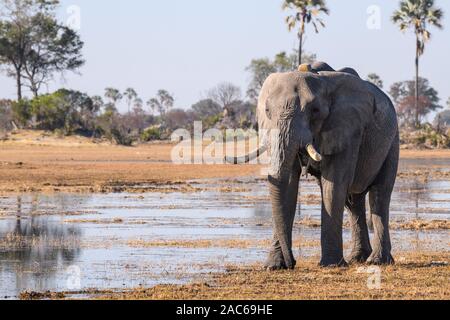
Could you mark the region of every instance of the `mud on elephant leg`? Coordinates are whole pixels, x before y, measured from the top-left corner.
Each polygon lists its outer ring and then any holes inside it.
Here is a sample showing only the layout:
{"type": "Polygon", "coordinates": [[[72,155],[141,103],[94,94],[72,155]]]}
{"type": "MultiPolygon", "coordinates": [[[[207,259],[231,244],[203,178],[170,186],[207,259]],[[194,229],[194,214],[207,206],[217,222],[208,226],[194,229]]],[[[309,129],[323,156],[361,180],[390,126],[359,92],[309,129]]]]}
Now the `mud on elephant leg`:
{"type": "Polygon", "coordinates": [[[366,194],[362,194],[358,195],[352,195],[350,199],[347,200],[347,207],[350,212],[350,220],[352,231],[352,246],[353,244],[352,252],[348,258],[348,261],[350,264],[355,263],[365,263],[371,254],[372,252],[369,235],[368,226],[366,218],[366,194]]]}
{"type": "Polygon", "coordinates": [[[288,222],[284,229],[287,233],[289,252],[286,254],[290,255],[293,265],[289,267],[286,263],[278,235],[276,230],[281,228],[277,228],[276,223],[280,223],[274,216],[274,239],[272,247],[264,266],[267,270],[281,270],[295,267],[295,260],[292,253],[292,232],[297,205],[298,197],[299,183],[301,172],[301,167],[299,162],[295,161],[286,189],[286,192],[282,195],[283,201],[286,205],[288,215],[284,220],[288,222]]]}

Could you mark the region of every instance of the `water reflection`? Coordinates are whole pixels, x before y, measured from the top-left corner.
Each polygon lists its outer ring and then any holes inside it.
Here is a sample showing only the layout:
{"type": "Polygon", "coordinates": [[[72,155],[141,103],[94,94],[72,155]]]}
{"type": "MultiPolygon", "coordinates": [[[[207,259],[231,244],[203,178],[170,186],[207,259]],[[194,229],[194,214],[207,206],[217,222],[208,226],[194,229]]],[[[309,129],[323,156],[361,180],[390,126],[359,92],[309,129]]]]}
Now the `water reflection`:
{"type": "Polygon", "coordinates": [[[77,258],[81,252],[79,246],[82,235],[80,227],[61,223],[56,219],[44,216],[34,216],[38,209],[39,200],[37,195],[32,197],[30,210],[24,213],[22,196],[18,196],[17,201],[17,210],[15,218],[0,224],[0,295],[6,296],[12,293],[16,294],[21,291],[30,288],[37,290],[54,287],[54,274],[72,264],[77,258]]]}
{"type": "MultiPolygon", "coordinates": [[[[266,184],[254,181],[245,184],[245,191],[229,192],[220,191],[214,181],[204,187],[206,191],[194,193],[150,193],[141,195],[123,194],[77,195],[58,194],[50,196],[28,195],[1,198],[0,235],[0,296],[16,297],[23,290],[43,291],[50,290],[67,291],[67,267],[77,265],[82,272],[82,289],[91,288],[104,289],[153,285],[163,283],[175,283],[192,280],[192,273],[202,274],[219,270],[229,264],[245,264],[260,263],[266,254],[265,248],[229,247],[224,248],[144,246],[138,243],[214,240],[220,239],[261,240],[271,239],[271,208],[266,184]],[[180,272],[187,272],[189,276],[180,276],[180,272]]],[[[448,219],[450,204],[450,182],[424,182],[416,180],[399,180],[392,201],[392,215],[395,220],[420,218],[425,219],[448,219]]],[[[448,236],[447,232],[431,231],[427,232],[394,230],[393,235],[394,248],[401,250],[447,249],[448,236]]],[[[304,218],[320,219],[320,196],[318,186],[313,180],[302,183],[302,197],[309,200],[300,204],[298,215],[304,218]]],[[[296,226],[295,235],[312,243],[320,240],[320,229],[296,226]]],[[[319,254],[321,249],[317,246],[306,245],[300,247],[297,252],[301,257],[319,254]]],[[[344,236],[346,242],[350,240],[350,233],[347,229],[344,236]]],[[[236,184],[236,190],[242,189],[242,184],[236,184]]]]}
{"type": "Polygon", "coordinates": [[[408,185],[400,184],[398,191],[398,197],[401,203],[408,203],[410,209],[412,203],[415,210],[415,212],[410,212],[415,214],[415,218],[418,219],[420,218],[420,214],[419,210],[421,202],[430,201],[430,192],[429,194],[430,189],[428,183],[423,183],[417,179],[413,179],[408,181],[408,185]]]}

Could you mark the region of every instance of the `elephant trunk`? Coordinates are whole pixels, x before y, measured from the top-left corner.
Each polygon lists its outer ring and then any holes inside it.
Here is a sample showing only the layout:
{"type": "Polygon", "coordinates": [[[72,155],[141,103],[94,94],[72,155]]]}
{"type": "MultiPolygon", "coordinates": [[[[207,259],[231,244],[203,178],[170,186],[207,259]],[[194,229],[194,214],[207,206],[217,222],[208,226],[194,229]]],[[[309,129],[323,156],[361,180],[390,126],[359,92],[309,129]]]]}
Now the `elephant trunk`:
{"type": "MultiPolygon", "coordinates": [[[[292,233],[298,197],[299,180],[301,172],[301,165],[298,156],[301,146],[301,140],[300,135],[295,134],[295,131],[289,130],[280,130],[280,134],[272,139],[271,150],[271,168],[269,172],[269,184],[273,215],[274,232],[277,243],[281,249],[286,269],[294,269],[296,262],[292,253],[292,233]]],[[[287,125],[281,128],[292,128],[292,126],[287,125]]]]}

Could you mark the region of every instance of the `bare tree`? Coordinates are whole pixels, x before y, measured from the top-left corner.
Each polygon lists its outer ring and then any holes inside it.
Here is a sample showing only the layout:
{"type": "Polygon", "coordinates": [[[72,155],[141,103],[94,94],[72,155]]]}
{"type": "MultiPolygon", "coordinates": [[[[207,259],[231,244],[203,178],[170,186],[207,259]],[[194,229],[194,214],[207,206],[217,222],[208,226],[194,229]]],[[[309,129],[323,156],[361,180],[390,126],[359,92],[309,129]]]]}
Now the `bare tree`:
{"type": "Polygon", "coordinates": [[[222,106],[223,109],[227,109],[230,106],[237,101],[241,100],[242,96],[242,92],[240,88],[228,82],[224,82],[209,90],[207,94],[207,97],[212,100],[218,104],[222,106]]]}
{"type": "Polygon", "coordinates": [[[215,102],[211,99],[203,99],[194,104],[191,108],[196,116],[200,118],[200,119],[204,119],[209,117],[218,115],[219,114],[223,111],[221,106],[215,102]]]}

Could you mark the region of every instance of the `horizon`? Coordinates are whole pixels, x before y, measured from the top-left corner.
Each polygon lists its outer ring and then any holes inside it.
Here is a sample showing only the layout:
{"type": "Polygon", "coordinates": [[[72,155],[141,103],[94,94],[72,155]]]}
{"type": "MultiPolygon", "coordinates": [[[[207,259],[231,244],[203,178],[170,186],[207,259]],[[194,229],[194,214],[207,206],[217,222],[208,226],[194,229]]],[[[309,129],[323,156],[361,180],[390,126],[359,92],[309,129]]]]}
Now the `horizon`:
{"type": "MultiPolygon", "coordinates": [[[[74,18],[74,12],[66,12],[71,6],[80,11],[80,35],[85,44],[83,51],[86,63],[80,70],[81,75],[67,73],[63,82],[58,76],[41,93],[51,92],[63,87],[67,87],[94,95],[104,95],[105,87],[114,87],[122,92],[129,87],[134,87],[144,102],[156,94],[157,89],[165,89],[175,96],[175,108],[187,109],[204,97],[207,90],[222,82],[230,82],[242,88],[244,96],[251,77],[245,69],[252,59],[266,57],[271,58],[281,51],[290,52],[296,48],[298,41],[295,32],[288,32],[284,19],[287,14],[281,8],[281,1],[259,0],[217,2],[198,0],[193,3],[177,0],[170,2],[153,2],[134,0],[131,7],[130,2],[90,1],[84,0],[74,1],[62,0],[58,15],[62,21],[74,18]]],[[[305,52],[317,54],[317,60],[326,61],[335,68],[350,66],[356,69],[364,79],[371,72],[379,74],[384,83],[384,90],[388,91],[393,82],[412,80],[414,75],[415,40],[412,32],[402,33],[390,20],[392,13],[398,6],[398,1],[379,0],[375,1],[363,0],[348,6],[333,0],[329,0],[330,16],[324,16],[326,28],[321,28],[319,34],[315,34],[311,26],[307,26],[305,52]],[[378,13],[369,10],[374,5],[379,5],[381,17],[379,30],[375,19],[374,30],[367,26],[378,13]]],[[[421,58],[421,77],[427,78],[439,94],[441,104],[444,108],[450,92],[443,70],[450,70],[450,60],[441,58],[450,52],[450,30],[446,24],[450,10],[450,3],[439,0],[435,4],[444,10],[444,30],[430,28],[433,36],[421,58]]],[[[16,89],[14,79],[0,74],[1,98],[14,98],[16,89]]],[[[122,103],[119,111],[124,111],[126,106],[122,103]]]]}

